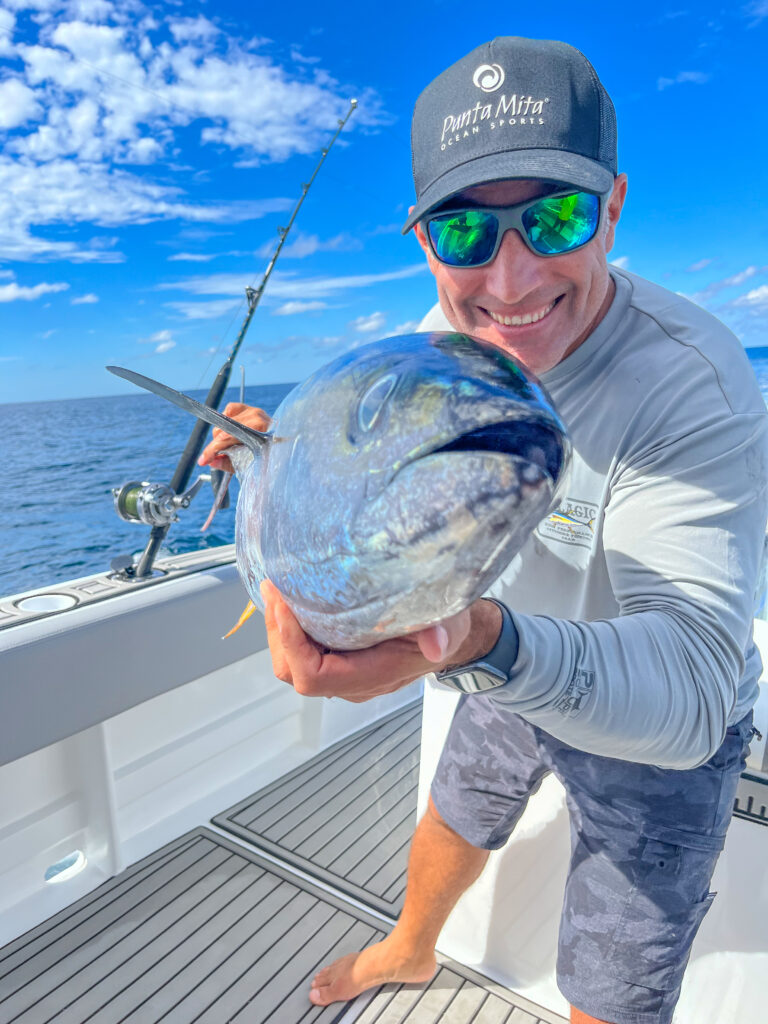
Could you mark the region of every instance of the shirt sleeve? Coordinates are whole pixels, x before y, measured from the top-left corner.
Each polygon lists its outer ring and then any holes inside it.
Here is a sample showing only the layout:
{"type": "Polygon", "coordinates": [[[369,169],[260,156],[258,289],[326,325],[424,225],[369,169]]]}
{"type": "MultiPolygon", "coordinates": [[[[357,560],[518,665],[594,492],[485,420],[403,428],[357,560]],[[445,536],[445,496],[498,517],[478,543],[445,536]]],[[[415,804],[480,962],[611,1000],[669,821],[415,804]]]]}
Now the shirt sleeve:
{"type": "Polygon", "coordinates": [[[751,680],[755,693],[760,661],[751,640],[755,590],[763,551],[767,505],[768,419],[763,412],[721,413],[689,429],[674,423],[651,441],[641,439],[613,476],[603,524],[603,546],[607,570],[620,612],[616,618],[584,623],[512,612],[520,643],[510,682],[493,695],[538,726],[572,746],[601,755],[685,770],[707,761],[719,747],[736,704],[740,684],[751,680]]]}

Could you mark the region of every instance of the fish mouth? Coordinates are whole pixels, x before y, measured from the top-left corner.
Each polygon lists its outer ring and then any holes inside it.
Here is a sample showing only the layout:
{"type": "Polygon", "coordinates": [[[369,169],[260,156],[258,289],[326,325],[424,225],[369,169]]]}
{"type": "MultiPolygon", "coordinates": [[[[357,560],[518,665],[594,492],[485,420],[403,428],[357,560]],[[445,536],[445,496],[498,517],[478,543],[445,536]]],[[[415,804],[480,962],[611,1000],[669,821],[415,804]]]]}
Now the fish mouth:
{"type": "Polygon", "coordinates": [[[564,460],[564,447],[559,433],[545,424],[511,420],[488,424],[465,433],[429,453],[431,455],[454,452],[490,452],[504,454],[524,460],[541,469],[554,480],[558,478],[564,460]]]}

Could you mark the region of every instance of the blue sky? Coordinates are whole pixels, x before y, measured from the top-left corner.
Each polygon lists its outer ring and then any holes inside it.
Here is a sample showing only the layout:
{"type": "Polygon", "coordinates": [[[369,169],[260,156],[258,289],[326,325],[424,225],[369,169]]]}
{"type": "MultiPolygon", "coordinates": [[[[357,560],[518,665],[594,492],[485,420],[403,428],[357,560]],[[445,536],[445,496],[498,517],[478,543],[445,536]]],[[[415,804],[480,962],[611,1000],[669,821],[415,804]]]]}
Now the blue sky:
{"type": "Polygon", "coordinates": [[[242,356],[249,384],[298,380],[346,347],[409,329],[434,302],[434,288],[415,240],[398,232],[413,197],[409,150],[410,115],[417,93],[443,68],[494,35],[515,34],[566,40],[586,52],[616,102],[620,167],[629,174],[629,194],[612,257],[623,266],[690,296],[726,321],[749,347],[768,343],[768,217],[766,211],[765,61],[768,0],[733,4],[583,4],[473,5],[461,0],[355,5],[336,3],[144,3],[134,0],[0,0],[0,403],[125,393],[130,387],[105,373],[105,363],[124,364],[183,388],[206,386],[233,340],[244,314],[243,289],[259,282],[287,215],[353,95],[361,103],[309,194],[253,323],[242,356]]]}

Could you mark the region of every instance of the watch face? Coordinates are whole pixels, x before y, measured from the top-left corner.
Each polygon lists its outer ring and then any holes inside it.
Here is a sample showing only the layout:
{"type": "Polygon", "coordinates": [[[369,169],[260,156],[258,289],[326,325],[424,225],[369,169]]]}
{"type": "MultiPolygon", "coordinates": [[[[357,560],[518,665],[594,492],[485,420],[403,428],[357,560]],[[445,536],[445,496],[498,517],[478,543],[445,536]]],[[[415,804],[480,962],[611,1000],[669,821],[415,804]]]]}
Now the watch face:
{"type": "Polygon", "coordinates": [[[505,683],[505,679],[478,668],[444,676],[438,675],[439,680],[464,693],[477,693],[497,688],[505,683]]]}

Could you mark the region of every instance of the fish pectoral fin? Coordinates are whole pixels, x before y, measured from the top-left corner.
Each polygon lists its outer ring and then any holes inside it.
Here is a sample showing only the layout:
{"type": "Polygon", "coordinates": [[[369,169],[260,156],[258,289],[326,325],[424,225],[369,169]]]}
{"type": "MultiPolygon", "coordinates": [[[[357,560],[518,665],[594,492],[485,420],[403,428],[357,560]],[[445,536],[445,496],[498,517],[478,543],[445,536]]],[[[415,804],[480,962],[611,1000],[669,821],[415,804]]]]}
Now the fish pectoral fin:
{"type": "Polygon", "coordinates": [[[229,483],[233,474],[227,472],[223,472],[219,487],[215,495],[214,501],[208,516],[205,522],[201,528],[201,532],[205,532],[208,528],[213,520],[216,514],[222,506],[228,491],[229,483]]]}
{"type": "Polygon", "coordinates": [[[256,605],[250,600],[236,623],[221,639],[227,639],[240,629],[241,626],[249,619],[256,609],[256,605]]]}

